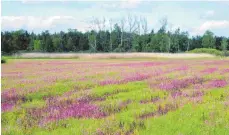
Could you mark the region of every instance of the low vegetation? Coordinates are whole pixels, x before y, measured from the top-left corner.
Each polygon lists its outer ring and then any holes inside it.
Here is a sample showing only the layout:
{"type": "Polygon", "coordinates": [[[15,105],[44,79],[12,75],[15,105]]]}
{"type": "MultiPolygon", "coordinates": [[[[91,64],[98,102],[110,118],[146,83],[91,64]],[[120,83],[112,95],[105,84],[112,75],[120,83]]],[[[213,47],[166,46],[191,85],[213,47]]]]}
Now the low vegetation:
{"type": "Polygon", "coordinates": [[[215,49],[207,48],[199,48],[195,49],[187,52],[190,53],[205,53],[214,55],[218,56],[222,56],[225,54],[223,52],[215,49]]]}
{"type": "Polygon", "coordinates": [[[1,115],[2,131],[2,135],[7,135],[11,134],[16,135],[32,135],[81,134],[86,135],[90,134],[101,135],[107,134],[148,135],[154,133],[155,135],[184,134],[207,135],[212,134],[229,134],[229,79],[229,60],[226,58],[219,59],[213,58],[207,59],[152,59],[117,59],[89,60],[85,61],[68,59],[36,60],[26,59],[14,60],[12,59],[10,63],[2,65],[1,115]]]}
{"type": "Polygon", "coordinates": [[[6,63],[6,58],[2,56],[1,59],[1,63],[6,63]]]}

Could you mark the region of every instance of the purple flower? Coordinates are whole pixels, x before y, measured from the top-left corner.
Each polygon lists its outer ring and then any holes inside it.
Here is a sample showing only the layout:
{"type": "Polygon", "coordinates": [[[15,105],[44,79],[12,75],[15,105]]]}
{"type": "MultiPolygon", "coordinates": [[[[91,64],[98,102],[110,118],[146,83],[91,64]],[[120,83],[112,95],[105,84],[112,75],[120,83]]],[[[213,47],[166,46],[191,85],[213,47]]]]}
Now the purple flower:
{"type": "Polygon", "coordinates": [[[223,87],[227,85],[227,82],[224,80],[214,80],[209,83],[211,87],[223,87]]]}
{"type": "Polygon", "coordinates": [[[103,80],[105,81],[101,81],[99,84],[103,86],[106,85],[115,84],[119,84],[121,82],[118,80],[103,80]]]}
{"type": "Polygon", "coordinates": [[[229,73],[229,69],[223,69],[225,70],[221,71],[221,74],[228,73],[229,73]]]}
{"type": "Polygon", "coordinates": [[[171,95],[174,99],[175,98],[181,96],[182,96],[182,92],[178,91],[174,91],[176,92],[172,92],[171,95]]]}
{"type": "Polygon", "coordinates": [[[201,91],[195,91],[192,93],[192,97],[200,97],[204,95],[205,94],[201,91]]]}
{"type": "Polygon", "coordinates": [[[1,109],[3,112],[11,110],[13,108],[14,104],[10,103],[1,103],[1,109]]]}
{"type": "Polygon", "coordinates": [[[144,74],[137,73],[124,77],[124,79],[118,80],[105,80],[100,82],[99,84],[103,86],[103,85],[118,84],[122,84],[130,82],[139,81],[147,79],[151,77],[151,75],[149,74],[144,74]]]}
{"type": "Polygon", "coordinates": [[[184,71],[189,69],[189,67],[187,66],[180,66],[182,67],[175,68],[174,71],[184,71]]]}
{"type": "Polygon", "coordinates": [[[41,111],[34,112],[35,115],[44,116],[45,116],[41,123],[46,123],[52,121],[54,121],[62,119],[71,118],[69,117],[78,118],[100,118],[105,116],[105,114],[100,111],[99,107],[98,107],[95,105],[90,104],[87,102],[78,102],[76,103],[67,103],[65,104],[57,103],[50,105],[49,106],[42,109],[41,111]],[[38,114],[36,113],[38,112],[38,114]]]}
{"type": "Polygon", "coordinates": [[[1,93],[2,99],[3,102],[8,101],[16,102],[19,98],[19,94],[18,96],[17,92],[15,88],[11,88],[11,89],[4,91],[1,93]]]}
{"type": "Polygon", "coordinates": [[[173,80],[169,81],[169,80],[165,82],[160,83],[159,86],[160,89],[169,90],[177,90],[188,87],[189,85],[201,83],[203,82],[203,79],[202,78],[194,77],[195,78],[191,78],[176,80],[177,79],[173,80]]]}
{"type": "Polygon", "coordinates": [[[201,71],[201,72],[206,73],[213,73],[217,71],[219,69],[215,68],[208,68],[206,69],[201,71]]]}

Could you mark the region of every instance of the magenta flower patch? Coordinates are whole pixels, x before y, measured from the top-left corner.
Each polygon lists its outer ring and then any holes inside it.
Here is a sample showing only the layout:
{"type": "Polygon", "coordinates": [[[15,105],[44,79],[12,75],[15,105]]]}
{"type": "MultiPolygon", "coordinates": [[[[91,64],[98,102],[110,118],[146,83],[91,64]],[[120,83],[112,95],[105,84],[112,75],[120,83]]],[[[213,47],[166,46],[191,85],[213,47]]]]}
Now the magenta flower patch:
{"type": "Polygon", "coordinates": [[[48,119],[52,120],[61,119],[72,117],[78,117],[76,118],[86,117],[90,118],[91,117],[95,117],[97,118],[102,116],[103,115],[99,112],[99,108],[97,106],[86,103],[76,103],[71,105],[67,107],[65,107],[55,106],[47,108],[47,110],[49,113],[48,119]]]}
{"type": "Polygon", "coordinates": [[[189,85],[201,83],[203,82],[203,79],[201,78],[193,77],[195,78],[191,78],[176,80],[166,81],[159,84],[159,88],[161,89],[168,90],[177,90],[188,87],[189,85]]]}
{"type": "Polygon", "coordinates": [[[127,63],[113,64],[105,65],[108,66],[112,66],[117,67],[121,66],[136,67],[145,67],[158,66],[163,64],[164,65],[168,63],[156,62],[139,62],[137,63],[127,63]]]}
{"type": "Polygon", "coordinates": [[[225,69],[221,71],[221,74],[228,73],[229,73],[229,69],[225,69]]]}
{"type": "Polygon", "coordinates": [[[103,86],[103,85],[118,84],[122,84],[130,82],[139,81],[147,79],[151,77],[151,75],[142,74],[136,73],[135,74],[124,77],[124,79],[118,80],[105,80],[100,82],[99,84],[103,86]]]}
{"type": "Polygon", "coordinates": [[[192,97],[200,97],[204,95],[205,94],[201,91],[195,91],[192,93],[192,97]]]}
{"type": "Polygon", "coordinates": [[[209,73],[213,73],[217,71],[219,69],[215,68],[208,68],[206,69],[201,71],[201,72],[211,74],[209,73]]]}
{"type": "Polygon", "coordinates": [[[121,83],[121,81],[117,80],[103,80],[105,81],[101,81],[99,84],[103,86],[104,85],[117,84],[121,83]]]}
{"type": "Polygon", "coordinates": [[[10,88],[12,89],[6,90],[1,93],[3,103],[4,102],[9,102],[10,101],[15,102],[19,99],[19,95],[18,97],[17,92],[15,88],[10,88]]]}
{"type": "Polygon", "coordinates": [[[1,109],[3,112],[11,110],[14,106],[14,104],[10,103],[1,103],[1,109]]]}
{"type": "Polygon", "coordinates": [[[214,80],[212,81],[208,84],[212,87],[223,87],[227,85],[227,82],[224,80],[214,80]]]}
{"type": "Polygon", "coordinates": [[[182,67],[175,68],[174,71],[185,71],[189,69],[189,67],[187,66],[180,66],[182,67]]]}
{"type": "Polygon", "coordinates": [[[176,97],[182,96],[182,92],[178,91],[174,91],[176,92],[172,92],[171,95],[173,98],[178,98],[176,97]]]}
{"type": "Polygon", "coordinates": [[[76,103],[73,103],[69,105],[64,105],[58,104],[60,105],[51,105],[40,110],[34,110],[31,114],[35,117],[39,116],[41,118],[42,118],[41,116],[44,116],[42,120],[40,122],[41,125],[53,121],[57,121],[62,119],[71,118],[100,118],[105,116],[105,113],[102,113],[99,108],[95,105],[90,104],[86,102],[80,102],[76,103]]]}

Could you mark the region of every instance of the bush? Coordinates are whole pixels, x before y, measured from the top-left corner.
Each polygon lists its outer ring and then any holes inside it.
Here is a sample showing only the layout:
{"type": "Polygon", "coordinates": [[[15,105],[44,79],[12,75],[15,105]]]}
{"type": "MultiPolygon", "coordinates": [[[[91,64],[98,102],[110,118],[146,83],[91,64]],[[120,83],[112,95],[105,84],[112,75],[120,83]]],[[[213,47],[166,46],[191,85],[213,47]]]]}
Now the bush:
{"type": "Polygon", "coordinates": [[[223,53],[224,55],[224,56],[228,57],[229,55],[229,51],[227,51],[223,53]]]}
{"type": "Polygon", "coordinates": [[[114,52],[124,52],[126,51],[122,48],[118,48],[114,49],[114,52]]]}
{"type": "Polygon", "coordinates": [[[207,48],[199,48],[192,50],[188,51],[188,53],[205,53],[212,54],[218,56],[223,56],[223,52],[220,51],[215,49],[207,48]]]}
{"type": "Polygon", "coordinates": [[[6,63],[6,59],[3,57],[1,57],[1,63],[6,63]]]}

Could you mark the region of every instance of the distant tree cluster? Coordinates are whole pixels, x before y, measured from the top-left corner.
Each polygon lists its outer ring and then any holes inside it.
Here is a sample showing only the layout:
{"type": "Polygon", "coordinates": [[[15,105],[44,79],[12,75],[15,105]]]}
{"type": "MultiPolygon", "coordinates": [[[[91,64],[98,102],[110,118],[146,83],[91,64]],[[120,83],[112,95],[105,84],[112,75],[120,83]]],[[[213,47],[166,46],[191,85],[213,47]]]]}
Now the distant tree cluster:
{"type": "Polygon", "coordinates": [[[1,32],[1,49],[3,53],[14,53],[21,50],[40,52],[77,52],[81,51],[94,52],[168,52],[172,53],[188,51],[197,48],[214,48],[218,50],[223,50],[225,53],[229,46],[229,38],[216,36],[210,31],[206,31],[203,36],[194,36],[190,38],[188,32],[181,31],[178,27],[175,31],[167,30],[168,24],[166,19],[161,19],[161,28],[155,33],[153,29],[149,33],[147,19],[143,17],[139,17],[131,15],[129,15],[126,17],[121,19],[118,23],[114,23],[111,18],[110,20],[103,19],[93,18],[90,24],[90,30],[84,33],[79,31],[75,29],[69,29],[67,33],[62,31],[60,32],[51,34],[49,31],[45,31],[39,34],[29,33],[24,30],[13,31],[9,32],[10,31],[1,32]]]}

